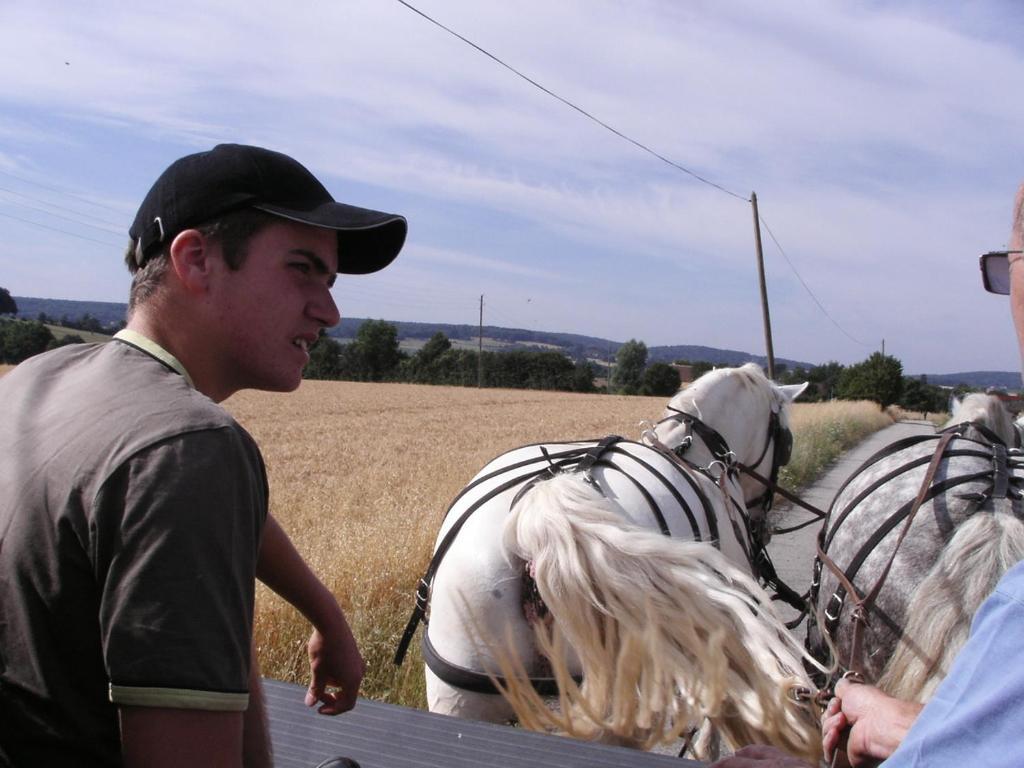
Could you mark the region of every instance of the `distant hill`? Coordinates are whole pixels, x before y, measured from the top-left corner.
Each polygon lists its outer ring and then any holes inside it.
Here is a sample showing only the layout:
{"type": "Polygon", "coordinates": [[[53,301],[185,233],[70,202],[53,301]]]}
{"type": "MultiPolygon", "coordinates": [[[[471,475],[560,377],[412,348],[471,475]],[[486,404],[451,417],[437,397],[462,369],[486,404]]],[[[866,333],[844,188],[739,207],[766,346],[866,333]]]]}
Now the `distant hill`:
{"type": "Polygon", "coordinates": [[[59,320],[63,315],[75,320],[87,314],[95,318],[104,326],[114,325],[124,322],[127,308],[127,303],[84,301],[22,297],[14,297],[18,310],[18,316],[25,319],[37,319],[40,313],[45,313],[49,318],[59,320]]]}
{"type": "MultiPolygon", "coordinates": [[[[483,329],[484,348],[492,351],[522,349],[559,349],[575,360],[587,359],[600,362],[611,360],[623,342],[577,334],[514,329],[485,325],[483,329]]],[[[76,320],[87,313],[108,327],[123,322],[127,307],[126,303],[81,301],[24,297],[14,297],[21,318],[36,319],[41,312],[58,321],[63,315],[76,320]]],[[[766,366],[766,356],[735,350],[721,349],[698,345],[648,346],[649,361],[671,362],[677,360],[704,361],[719,365],[737,365],[751,361],[766,366]]],[[[438,331],[442,332],[458,346],[468,346],[470,341],[477,343],[479,327],[475,325],[395,321],[388,321],[396,326],[403,348],[412,352],[438,331]]],[[[944,374],[927,374],[928,383],[952,387],[962,384],[975,388],[997,387],[1012,390],[1021,389],[1021,375],[1017,372],[982,371],[944,374]]],[[[328,332],[340,340],[352,339],[366,318],[344,318],[339,325],[328,332]]],[[[776,357],[776,366],[812,368],[817,364],[776,357]]]]}
{"type": "Polygon", "coordinates": [[[969,372],[946,374],[926,374],[927,380],[929,384],[941,386],[955,387],[962,384],[972,389],[978,389],[995,388],[1016,391],[1021,389],[1022,385],[1021,372],[991,371],[974,371],[969,372]]]}

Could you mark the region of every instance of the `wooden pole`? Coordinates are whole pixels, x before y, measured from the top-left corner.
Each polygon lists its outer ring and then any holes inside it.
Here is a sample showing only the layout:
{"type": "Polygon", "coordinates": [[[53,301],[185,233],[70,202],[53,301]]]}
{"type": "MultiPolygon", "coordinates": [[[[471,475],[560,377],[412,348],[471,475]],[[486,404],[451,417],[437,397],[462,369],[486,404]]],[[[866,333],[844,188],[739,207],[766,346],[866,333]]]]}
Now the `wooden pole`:
{"type": "Polygon", "coordinates": [[[478,388],[482,388],[483,370],[482,359],[482,338],[483,316],[483,301],[484,297],[481,293],[480,299],[479,320],[478,351],[478,388]]]}
{"type": "Polygon", "coordinates": [[[774,356],[772,338],[769,307],[767,297],[766,285],[763,261],[763,253],[756,193],[752,192],[751,196],[758,270],[767,362],[767,378],[774,380],[775,376],[774,356]]]}

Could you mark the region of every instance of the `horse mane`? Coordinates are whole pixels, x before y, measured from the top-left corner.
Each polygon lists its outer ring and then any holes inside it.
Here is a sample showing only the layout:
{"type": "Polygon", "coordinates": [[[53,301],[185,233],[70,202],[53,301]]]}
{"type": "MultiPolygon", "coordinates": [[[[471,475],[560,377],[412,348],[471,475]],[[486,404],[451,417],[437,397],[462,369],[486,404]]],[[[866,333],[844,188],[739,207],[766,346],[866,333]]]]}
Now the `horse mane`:
{"type": "Polygon", "coordinates": [[[1008,446],[1015,445],[1016,429],[1009,412],[1001,400],[994,395],[983,393],[969,393],[961,399],[951,398],[951,418],[944,426],[944,428],[967,422],[978,422],[990,429],[1008,446]]]}
{"type": "Polygon", "coordinates": [[[503,531],[506,551],[532,564],[539,593],[557,620],[560,636],[536,624],[538,642],[560,683],[560,711],[552,711],[530,685],[519,660],[503,651],[496,658],[506,683],[503,692],[522,724],[535,729],[556,729],[574,736],[646,747],[672,740],[709,719],[734,747],[756,742],[769,742],[814,761],[820,757],[820,732],[816,715],[808,701],[799,702],[791,695],[794,687],[814,691],[801,663],[807,656],[776,615],[767,595],[750,575],[740,570],[709,544],[675,539],[625,522],[618,507],[578,473],[560,475],[534,486],[514,507],[503,531]],[[569,675],[567,645],[579,656],[584,682],[577,686],[569,675]]]}
{"type": "Polygon", "coordinates": [[[904,636],[878,682],[878,686],[891,695],[908,700],[927,701],[948,671],[953,660],[967,639],[974,612],[994,589],[1001,576],[1013,565],[1024,558],[1024,524],[1011,514],[980,510],[957,528],[954,535],[907,603],[913,608],[908,616],[904,636]]]}

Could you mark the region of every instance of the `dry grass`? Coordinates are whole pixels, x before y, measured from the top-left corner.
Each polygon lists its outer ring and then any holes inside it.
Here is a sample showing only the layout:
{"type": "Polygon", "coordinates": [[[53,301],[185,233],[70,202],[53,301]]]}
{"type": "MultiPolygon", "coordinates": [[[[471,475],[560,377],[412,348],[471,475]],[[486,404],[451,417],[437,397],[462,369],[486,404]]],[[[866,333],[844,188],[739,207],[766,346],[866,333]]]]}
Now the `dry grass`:
{"type": "MultiPolygon", "coordinates": [[[[298,392],[287,396],[245,391],[224,404],[252,433],[263,449],[271,485],[272,511],[294,540],[297,548],[343,604],[369,666],[363,694],[372,698],[413,706],[424,706],[422,660],[416,643],[402,668],[396,670],[390,660],[413,604],[412,593],[429,560],[437,530],[450,501],[486,462],[504,450],[535,442],[597,437],[613,433],[636,439],[639,421],[659,417],[667,399],[410,385],[306,381],[298,392]]],[[[795,440],[794,457],[783,483],[796,486],[806,484],[842,450],[891,421],[871,403],[796,404],[791,417],[795,440]]],[[[308,629],[302,617],[262,586],[258,592],[256,634],[265,676],[306,683],[305,645],[308,629]]]]}
{"type": "Polygon", "coordinates": [[[943,426],[950,419],[950,414],[944,411],[938,412],[930,412],[908,411],[897,405],[891,405],[886,408],[886,411],[894,421],[914,420],[919,421],[929,421],[937,427],[943,426]]]}
{"type": "Polygon", "coordinates": [[[874,402],[866,401],[833,401],[824,403],[794,404],[790,409],[790,424],[794,437],[794,447],[791,462],[779,473],[779,483],[789,490],[797,491],[808,486],[843,452],[855,445],[868,435],[893,423],[893,419],[874,402]]]}

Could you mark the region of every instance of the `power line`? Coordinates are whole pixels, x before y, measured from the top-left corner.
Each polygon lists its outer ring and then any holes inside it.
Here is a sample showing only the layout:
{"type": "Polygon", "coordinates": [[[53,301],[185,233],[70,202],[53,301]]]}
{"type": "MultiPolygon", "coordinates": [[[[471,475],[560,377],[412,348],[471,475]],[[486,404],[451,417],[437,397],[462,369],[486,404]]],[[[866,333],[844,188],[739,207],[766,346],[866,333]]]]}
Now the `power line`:
{"type": "Polygon", "coordinates": [[[49,186],[33,180],[22,177],[5,170],[0,170],[0,175],[4,175],[22,182],[53,192],[70,197],[90,205],[112,211],[121,214],[125,212],[112,206],[96,202],[85,197],[53,187],[49,186]]]}
{"type": "Polygon", "coordinates": [[[51,231],[60,233],[91,242],[100,244],[109,247],[118,247],[112,243],[95,239],[62,229],[50,226],[16,216],[0,211],[0,215],[23,223],[51,231]]]}
{"type": "Polygon", "coordinates": [[[730,190],[706,178],[670,159],[608,124],[574,103],[554,92],[472,41],[415,7],[405,0],[397,0],[399,3],[473,48],[535,87],[586,117],[607,130],[672,167],[707,185],[715,188],[737,199],[749,202],[749,199],[730,190]]]}
{"type": "MultiPolygon", "coordinates": [[[[674,168],[703,183],[742,201],[750,203],[750,199],[734,192],[696,173],[629,136],[541,84],[474,42],[415,7],[405,0],[397,0],[397,2],[476,50],[540,90],[581,114],[612,133],[674,168]]],[[[787,256],[783,248],[762,217],[759,217],[776,246],[797,278],[822,312],[842,333],[856,343],[865,346],[870,346],[858,340],[850,334],[831,316],[808,286],[787,256]]]]}
{"type": "Polygon", "coordinates": [[[765,229],[794,274],[812,299],[822,312],[833,324],[842,333],[857,344],[867,347],[872,346],[857,339],[845,330],[828,312],[804,280],[789,258],[785,251],[773,233],[763,215],[759,217],[765,229]]]}
{"type": "MultiPolygon", "coordinates": [[[[7,202],[25,209],[45,214],[45,215],[54,217],[106,233],[119,236],[120,232],[109,228],[89,223],[42,208],[15,201],[8,200],[7,202]]],[[[0,191],[8,192],[0,187],[0,191]]]]}
{"type": "MultiPolygon", "coordinates": [[[[34,197],[15,190],[9,189],[5,187],[0,187],[0,192],[4,192],[22,198],[48,206],[48,207],[73,213],[79,216],[90,216],[81,211],[40,198],[34,197]]],[[[95,221],[108,226],[116,228],[115,234],[121,234],[123,229],[123,223],[113,222],[95,217],[90,217],[95,221]]],[[[48,211],[42,211],[45,213],[51,213],[48,211]]]]}

